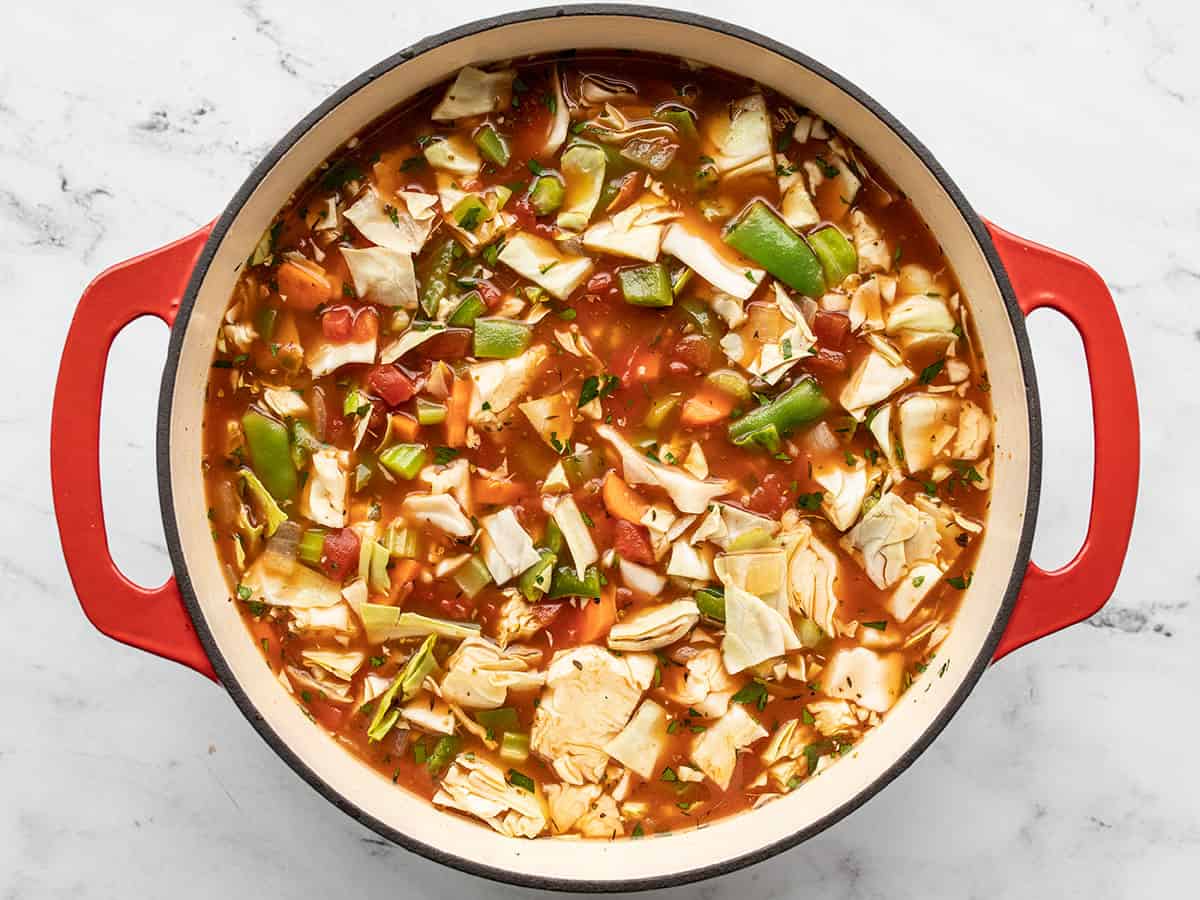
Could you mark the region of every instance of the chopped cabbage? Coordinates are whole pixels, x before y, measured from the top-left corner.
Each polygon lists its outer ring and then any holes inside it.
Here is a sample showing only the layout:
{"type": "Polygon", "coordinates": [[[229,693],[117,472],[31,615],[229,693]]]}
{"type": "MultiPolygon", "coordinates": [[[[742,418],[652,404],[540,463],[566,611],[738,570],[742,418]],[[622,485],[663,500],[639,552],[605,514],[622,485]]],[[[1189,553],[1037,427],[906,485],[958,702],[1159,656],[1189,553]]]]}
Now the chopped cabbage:
{"type": "Polygon", "coordinates": [[[677,258],[716,289],[740,300],[750,299],[765,276],[764,270],[729,260],[710,243],[703,235],[692,230],[682,222],[673,222],[666,228],[661,247],[662,251],[677,258]]]}
{"type": "Polygon", "coordinates": [[[832,654],[822,674],[822,687],[827,696],[848,700],[864,708],[880,713],[888,711],[901,693],[905,657],[900,653],[877,653],[865,647],[840,648],[832,654]]]}
{"type": "Polygon", "coordinates": [[[719,555],[713,568],[725,587],[725,634],[722,644],[722,654],[726,670],[733,674],[800,648],[801,644],[791,623],[787,590],[787,557],[782,549],[772,548],[719,555]]]}
{"type": "Polygon", "coordinates": [[[535,713],[531,737],[531,749],[551,765],[562,781],[576,785],[601,781],[609,758],[603,747],[621,732],[641,697],[642,692],[627,660],[593,644],[556,652],[546,672],[546,685],[535,713]]]}
{"type": "Polygon", "coordinates": [[[297,607],[331,607],[341,602],[341,585],[302,564],[295,558],[275,553],[268,549],[259,556],[241,578],[241,584],[253,591],[249,602],[258,602],[276,606],[297,607]]]}
{"type": "Polygon", "coordinates": [[[534,547],[532,540],[519,523],[512,508],[507,507],[479,521],[484,533],[480,545],[485,564],[496,585],[502,585],[539,562],[540,558],[534,547]]]}
{"type": "Polygon", "coordinates": [[[304,649],[301,653],[302,661],[307,665],[316,666],[344,681],[350,681],[366,659],[365,654],[360,651],[344,651],[309,649],[304,649]]]}
{"type": "Polygon", "coordinates": [[[795,609],[817,624],[825,634],[831,637],[836,636],[835,614],[839,603],[835,590],[839,572],[838,560],[835,554],[812,534],[811,527],[802,521],[786,537],[789,549],[788,573],[792,604],[795,609]]]}
{"type": "Polygon", "coordinates": [[[430,166],[434,169],[454,176],[471,177],[478,175],[482,167],[482,160],[474,144],[465,134],[455,134],[446,138],[430,141],[424,148],[424,155],[430,166]]]}
{"type": "Polygon", "coordinates": [[[748,713],[743,705],[738,704],[733,706],[713,725],[694,739],[691,751],[691,759],[703,773],[723,790],[728,788],[736,763],[737,752],[768,734],[766,730],[748,713]]]}
{"type": "Polygon", "coordinates": [[[365,603],[358,609],[369,643],[376,644],[391,640],[436,635],[453,639],[463,639],[478,635],[481,629],[479,624],[438,619],[410,612],[404,612],[400,608],[381,604],[365,603]]]}
{"type": "Polygon", "coordinates": [[[359,249],[342,247],[341,251],[354,284],[357,297],[388,306],[415,309],[418,302],[418,288],[411,254],[382,247],[359,249]]]}
{"type": "Polygon", "coordinates": [[[666,751],[668,739],[668,715],[665,709],[648,698],[639,707],[623,730],[605,745],[606,753],[647,780],[653,778],[657,770],[658,761],[666,751]]]}
{"type": "Polygon", "coordinates": [[[311,459],[310,473],[301,497],[300,508],[301,514],[321,525],[332,528],[340,528],[346,525],[347,515],[349,452],[326,448],[313,452],[311,459]]]}
{"type": "Polygon", "coordinates": [[[649,459],[629,444],[615,429],[608,425],[597,425],[596,432],[613,446],[621,456],[625,480],[631,484],[648,484],[663,487],[680,512],[698,514],[706,511],[709,503],[716,497],[733,491],[734,483],[724,480],[699,480],[680,468],[659,463],[649,459]]]}
{"type": "Polygon", "coordinates": [[[373,187],[369,187],[365,193],[345,212],[345,216],[363,236],[374,244],[400,254],[415,254],[421,251],[434,225],[435,215],[431,208],[435,199],[432,195],[421,192],[403,192],[392,198],[395,202],[390,202],[373,187]]]}
{"type": "Polygon", "coordinates": [[[842,545],[863,567],[871,581],[882,591],[896,584],[914,563],[935,560],[938,547],[938,531],[933,517],[911,505],[895,494],[889,492],[882,497],[842,539],[842,545]]]}
{"type": "Polygon", "coordinates": [[[482,820],[498,832],[508,837],[534,838],[545,830],[548,812],[541,791],[530,792],[507,782],[503,769],[476,753],[460,753],[442,779],[431,801],[436,805],[464,812],[482,820]]]}
{"type": "Polygon", "coordinates": [[[486,72],[472,66],[466,66],[461,70],[443,98],[430,114],[433,121],[444,122],[506,110],[511,102],[513,81],[516,74],[514,70],[506,69],[493,72],[486,72]]]}
{"type": "Polygon", "coordinates": [[[519,398],[527,392],[542,365],[549,356],[549,349],[544,344],[536,344],[515,358],[491,360],[469,366],[469,376],[474,384],[469,413],[469,421],[473,424],[490,430],[502,427],[510,418],[510,410],[519,398]]]}
{"type": "Polygon", "coordinates": [[[545,674],[531,668],[529,655],[504,650],[483,637],[467,637],[447,661],[446,673],[441,682],[441,690],[443,698],[464,708],[495,709],[504,705],[509,690],[524,691],[539,687],[544,683],[545,674]]]}
{"type": "Polygon", "coordinates": [[[412,522],[429,524],[454,537],[468,538],[474,535],[475,527],[465,515],[452,496],[444,494],[410,493],[402,500],[401,510],[406,519],[412,522]]]}
{"type": "Polygon", "coordinates": [[[774,170],[770,120],[765,100],[761,94],[753,94],[724,106],[720,112],[706,118],[702,125],[706,154],[713,159],[713,164],[724,180],[749,175],[771,175],[774,170]]]}
{"type": "Polygon", "coordinates": [[[692,599],[682,599],[659,605],[646,607],[628,616],[611,627],[607,641],[611,649],[623,652],[650,651],[670,645],[684,637],[699,621],[699,609],[692,599]]]}
{"type": "Polygon", "coordinates": [[[916,374],[901,362],[894,363],[876,349],[871,351],[854,371],[842,391],[839,400],[841,404],[851,416],[860,421],[864,418],[869,407],[886,399],[894,393],[909,384],[916,378],[916,374]]]}
{"type": "Polygon", "coordinates": [[[572,496],[566,495],[559,498],[546,498],[547,508],[561,532],[569,550],[578,576],[582,579],[587,568],[599,559],[598,551],[580,511],[572,496]]]}
{"type": "Polygon", "coordinates": [[[590,258],[561,252],[553,242],[526,232],[518,232],[509,238],[497,258],[518,274],[541,287],[559,300],[564,300],[590,276],[594,268],[594,263],[590,258]]]}

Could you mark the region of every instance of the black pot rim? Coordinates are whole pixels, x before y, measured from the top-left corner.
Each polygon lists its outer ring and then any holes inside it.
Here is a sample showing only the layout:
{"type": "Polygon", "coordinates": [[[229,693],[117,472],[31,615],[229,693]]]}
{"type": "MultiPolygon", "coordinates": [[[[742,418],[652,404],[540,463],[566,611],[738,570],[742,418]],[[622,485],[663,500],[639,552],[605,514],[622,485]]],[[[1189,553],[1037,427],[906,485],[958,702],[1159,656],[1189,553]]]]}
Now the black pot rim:
{"type": "Polygon", "coordinates": [[[949,723],[989,664],[1014,607],[1029,559],[1038,507],[1042,454],[1041,421],[1034,366],[1023,316],[1002,263],[983,222],[930,151],[889,112],[854,84],[806,55],[754,31],[702,15],[651,6],[615,4],[584,4],[575,6],[534,8],[485,18],[425,38],[391,56],[342,86],[292,128],[253,170],[223,211],[194,267],[172,329],[160,394],[157,428],[157,467],[161,513],[170,557],[182,597],[203,646],[221,682],[254,729],[291,768],[330,803],[389,841],[441,864],[482,878],[529,888],[592,893],[643,891],[683,885],[733,872],[776,855],[824,831],[876,795],[915,761],[949,723]],[[783,838],[737,858],[667,875],[620,880],[567,879],[524,874],[475,862],[401,832],[374,818],[342,796],[301,760],[264,719],[236,679],[218,647],[201,610],[183,556],[170,477],[172,400],[183,341],[199,290],[219,244],[244,204],[280,158],[331,110],[371,82],[418,55],[458,39],[503,26],[563,17],[615,16],[660,20],[698,27],[740,39],[797,63],[846,92],[884,122],[918,157],[945,190],[972,231],[999,286],[1014,333],[1024,381],[1030,433],[1030,459],[1025,516],[1003,604],[986,639],[959,688],[924,732],[876,780],[820,820],[783,838]]]}

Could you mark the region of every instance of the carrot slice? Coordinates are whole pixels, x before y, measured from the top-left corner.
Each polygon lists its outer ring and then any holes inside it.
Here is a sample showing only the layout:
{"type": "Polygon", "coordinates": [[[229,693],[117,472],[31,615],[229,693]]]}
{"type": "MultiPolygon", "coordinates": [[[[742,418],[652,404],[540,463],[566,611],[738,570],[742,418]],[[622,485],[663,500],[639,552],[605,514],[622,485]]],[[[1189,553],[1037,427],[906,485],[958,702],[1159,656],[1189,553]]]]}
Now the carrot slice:
{"type": "Polygon", "coordinates": [[[417,420],[406,414],[400,413],[393,415],[390,420],[391,435],[403,442],[413,442],[417,437],[420,426],[417,420]]]}
{"type": "Polygon", "coordinates": [[[422,566],[417,560],[404,558],[397,561],[393,566],[390,574],[391,582],[391,591],[388,597],[392,604],[399,604],[410,593],[413,584],[420,573],[422,566]]]}
{"type": "Polygon", "coordinates": [[[681,425],[685,427],[702,427],[712,425],[727,419],[733,409],[734,398],[729,394],[714,388],[705,388],[685,402],[681,412],[681,425]]]}
{"type": "Polygon", "coordinates": [[[455,379],[447,404],[447,413],[445,422],[447,445],[451,447],[465,446],[469,409],[472,391],[472,382],[468,379],[455,379]]]}
{"type": "Polygon", "coordinates": [[[276,281],[279,293],[285,298],[288,304],[298,309],[311,310],[332,298],[331,285],[324,269],[314,263],[299,263],[293,260],[287,260],[279,266],[276,272],[276,281]]]}
{"type": "Polygon", "coordinates": [[[606,636],[616,620],[615,590],[611,584],[603,588],[600,599],[587,602],[580,610],[576,638],[579,644],[586,644],[594,642],[606,636]]]}
{"type": "Polygon", "coordinates": [[[650,505],[620,477],[611,469],[606,475],[602,488],[602,498],[607,511],[616,518],[638,523],[650,505]]]}
{"type": "Polygon", "coordinates": [[[516,502],[523,495],[526,486],[520,482],[510,480],[485,477],[480,477],[473,480],[473,499],[481,504],[494,505],[508,505],[516,502]]]}

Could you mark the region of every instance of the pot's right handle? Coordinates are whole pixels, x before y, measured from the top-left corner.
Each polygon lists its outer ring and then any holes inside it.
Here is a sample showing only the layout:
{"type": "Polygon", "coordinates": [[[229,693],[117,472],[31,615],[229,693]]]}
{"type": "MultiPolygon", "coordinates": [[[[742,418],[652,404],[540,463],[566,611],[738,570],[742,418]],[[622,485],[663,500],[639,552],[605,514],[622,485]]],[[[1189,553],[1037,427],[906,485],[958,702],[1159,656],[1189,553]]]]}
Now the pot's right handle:
{"type": "Polygon", "coordinates": [[[1130,538],[1138,489],[1139,457],[1139,429],[1136,391],[1129,352],[1112,296],[1099,274],[1081,261],[1016,236],[988,222],[988,228],[1014,288],[1019,305],[1025,314],[1046,306],[1063,314],[1078,330],[1084,347],[1092,396],[1094,435],[1094,468],[1090,520],[1085,540],[1075,557],[1062,568],[1048,572],[1030,562],[1014,611],[995,653],[995,660],[1031,641],[1088,618],[1102,608],[1116,586],[1130,538]]]}
{"type": "Polygon", "coordinates": [[[119,641],[184,664],[215,680],[215,672],[194,630],[174,578],[154,590],[141,587],[122,575],[111,557],[104,523],[100,484],[99,453],[101,398],[108,355],[113,339],[127,324],[144,315],[154,315],[171,326],[189,276],[212,227],[208,225],[179,241],[114,266],[100,274],[84,291],[68,332],[53,400],[51,443],[51,473],[56,516],[67,567],[84,613],[101,632],[119,641]]]}

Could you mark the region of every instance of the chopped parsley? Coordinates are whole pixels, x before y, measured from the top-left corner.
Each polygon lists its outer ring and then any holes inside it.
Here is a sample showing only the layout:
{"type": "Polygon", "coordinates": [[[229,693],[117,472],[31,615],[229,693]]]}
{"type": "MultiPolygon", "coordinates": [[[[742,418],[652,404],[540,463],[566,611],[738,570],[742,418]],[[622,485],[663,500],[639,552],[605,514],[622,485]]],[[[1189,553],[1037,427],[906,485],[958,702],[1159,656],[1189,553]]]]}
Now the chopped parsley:
{"type": "Polygon", "coordinates": [[[922,384],[929,385],[942,371],[946,361],[943,359],[935,362],[924,368],[921,373],[919,379],[922,384]]]}
{"type": "Polygon", "coordinates": [[[535,782],[531,777],[510,767],[508,771],[506,779],[509,784],[531,793],[535,793],[535,782]]]}
{"type": "Polygon", "coordinates": [[[771,698],[764,684],[758,681],[752,681],[734,694],[732,698],[733,702],[744,704],[754,704],[761,712],[771,698]]]}
{"type": "Polygon", "coordinates": [[[879,631],[885,631],[888,624],[886,620],[877,620],[879,621],[862,622],[863,627],[879,631]]]}
{"type": "Polygon", "coordinates": [[[973,580],[973,572],[967,571],[965,575],[948,578],[947,581],[951,586],[959,590],[964,590],[969,587],[973,580]]]}
{"type": "Polygon", "coordinates": [[[809,511],[815,511],[819,509],[824,499],[824,492],[816,491],[818,492],[804,493],[798,495],[796,502],[797,508],[809,511]]]}
{"type": "Polygon", "coordinates": [[[453,448],[442,446],[434,448],[433,458],[436,465],[447,465],[459,456],[459,451],[453,448]]]}

